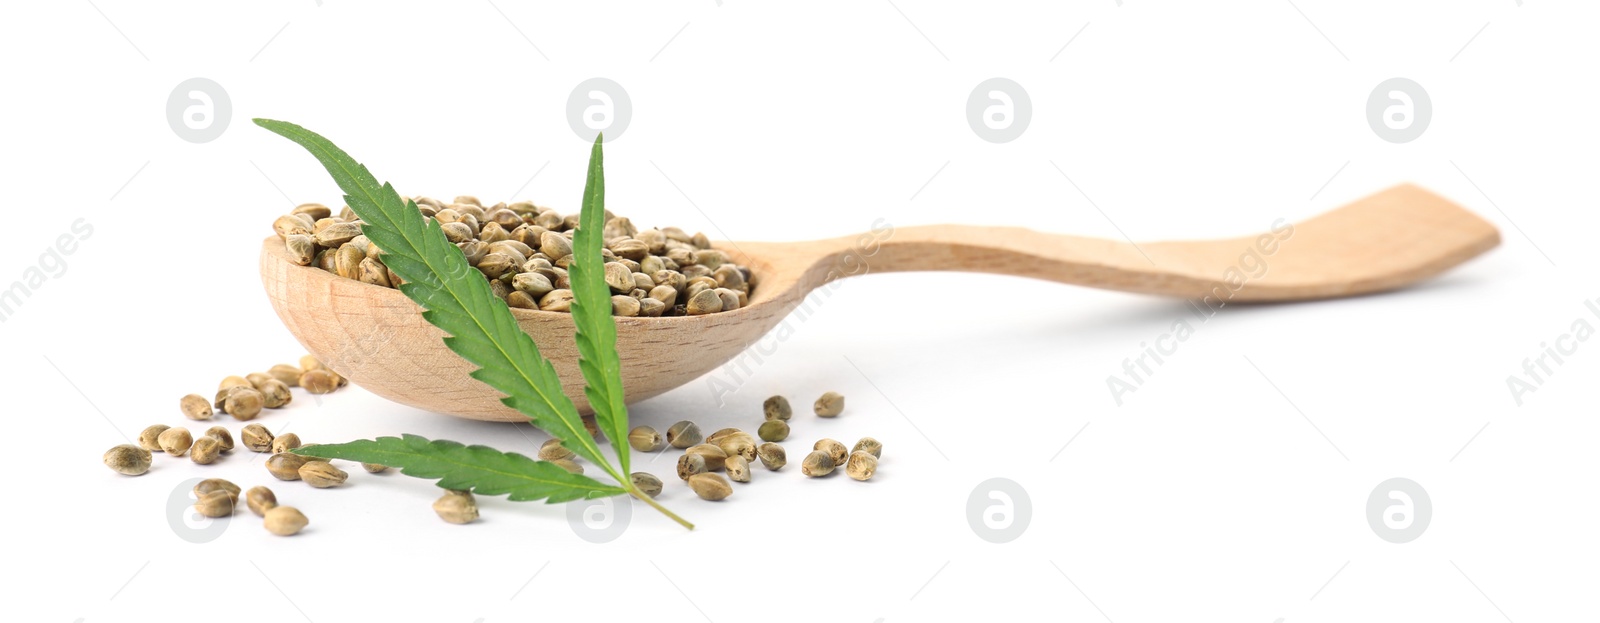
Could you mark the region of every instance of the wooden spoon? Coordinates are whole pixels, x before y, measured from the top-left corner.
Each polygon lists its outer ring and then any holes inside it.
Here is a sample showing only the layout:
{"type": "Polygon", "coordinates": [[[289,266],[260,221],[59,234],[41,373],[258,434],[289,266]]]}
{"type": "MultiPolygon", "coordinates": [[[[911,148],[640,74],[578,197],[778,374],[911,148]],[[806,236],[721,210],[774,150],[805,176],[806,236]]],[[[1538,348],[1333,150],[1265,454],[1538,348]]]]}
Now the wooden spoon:
{"type": "MultiPolygon", "coordinates": [[[[1224,240],[1134,243],[1035,232],[1026,229],[945,225],[887,228],[858,236],[797,243],[722,243],[715,246],[751,269],[753,290],[747,306],[734,311],[693,317],[615,319],[628,402],[647,399],[689,382],[733,359],[792,312],[810,313],[815,306],[806,296],[832,279],[871,272],[960,271],[1019,275],[1077,285],[1192,299],[1212,307],[1239,302],[1290,301],[1350,296],[1398,288],[1436,275],[1499,244],[1496,227],[1443,198],[1415,186],[1400,185],[1292,226],[1280,221],[1269,234],[1224,240]]],[[[468,376],[471,366],[444,346],[442,332],[425,321],[416,306],[400,292],[294,264],[276,235],[264,240],[260,266],[265,290],[282,321],[311,354],[355,383],[385,398],[423,409],[478,420],[523,421],[526,417],[501,404],[498,392],[468,376]]],[[[555,366],[567,395],[587,414],[570,314],[513,309],[516,319],[555,366]]]]}

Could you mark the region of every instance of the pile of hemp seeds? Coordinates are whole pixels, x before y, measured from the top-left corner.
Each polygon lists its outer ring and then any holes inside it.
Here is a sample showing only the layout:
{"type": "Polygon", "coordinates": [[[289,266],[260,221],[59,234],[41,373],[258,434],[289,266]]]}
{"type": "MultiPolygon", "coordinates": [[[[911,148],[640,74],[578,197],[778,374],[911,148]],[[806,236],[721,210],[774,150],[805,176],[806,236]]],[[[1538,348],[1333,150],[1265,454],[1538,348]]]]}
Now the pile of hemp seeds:
{"type": "MultiPolygon", "coordinates": [[[[573,233],[580,218],[526,201],[485,206],[474,196],[459,196],[449,203],[421,196],[412,199],[427,220],[439,223],[443,234],[462,251],[468,262],[488,280],[493,293],[511,307],[569,313],[573,296],[567,270],[572,260],[573,233]]],[[[628,317],[665,317],[699,315],[733,311],[748,304],[752,288],[750,268],[735,264],[702,233],[691,235],[679,228],[639,229],[627,217],[617,217],[607,210],[603,232],[605,280],[611,290],[613,315],[628,317]]],[[[361,221],[347,205],[336,214],[328,206],[309,202],[276,219],[273,226],[294,262],[381,287],[397,287],[402,281],[383,264],[382,251],[361,233],[361,221]]]]}

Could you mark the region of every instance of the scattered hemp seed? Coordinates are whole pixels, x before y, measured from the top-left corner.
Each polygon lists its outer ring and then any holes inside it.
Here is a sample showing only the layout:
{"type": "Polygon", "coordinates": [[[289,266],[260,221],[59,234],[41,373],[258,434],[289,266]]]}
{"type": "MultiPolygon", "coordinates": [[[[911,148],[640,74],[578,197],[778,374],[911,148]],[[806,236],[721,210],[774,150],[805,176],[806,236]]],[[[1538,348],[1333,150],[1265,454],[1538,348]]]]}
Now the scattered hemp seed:
{"type": "Polygon", "coordinates": [[[299,385],[310,393],[315,394],[328,394],[338,388],[338,381],[331,371],[319,368],[306,371],[299,380],[299,385]]]}
{"type": "Polygon", "coordinates": [[[763,404],[763,409],[766,420],[790,420],[792,416],[792,409],[789,402],[784,396],[779,395],[775,395],[766,399],[763,404]]]}
{"type": "Polygon", "coordinates": [[[288,385],[275,378],[267,378],[253,387],[263,396],[263,407],[270,409],[275,409],[283,407],[292,401],[292,394],[288,385]]]}
{"type": "Polygon", "coordinates": [[[680,479],[687,481],[693,476],[699,474],[707,472],[706,462],[703,456],[696,454],[686,453],[681,455],[677,463],[677,473],[680,479]]]}
{"type": "Polygon", "coordinates": [[[298,360],[299,368],[305,371],[309,371],[319,369],[325,369],[324,365],[317,359],[313,356],[308,354],[303,356],[298,360]]]}
{"type": "Polygon", "coordinates": [[[152,455],[151,451],[132,444],[122,444],[112,448],[104,453],[103,462],[114,471],[124,475],[135,476],[142,475],[150,469],[152,462],[152,455]]]}
{"type": "Polygon", "coordinates": [[[305,457],[300,455],[288,453],[278,453],[269,457],[265,463],[267,471],[280,480],[291,481],[301,479],[299,469],[310,461],[305,457]]]}
{"type": "Polygon", "coordinates": [[[286,506],[274,506],[264,512],[264,528],[277,536],[291,536],[297,534],[309,523],[305,515],[295,508],[286,506]]]}
{"type": "Polygon", "coordinates": [[[858,481],[866,481],[874,476],[878,463],[878,458],[867,451],[855,451],[850,454],[845,465],[845,472],[851,478],[858,481]]]}
{"type": "Polygon", "coordinates": [[[299,380],[304,372],[300,367],[284,364],[273,365],[268,371],[267,374],[272,377],[290,387],[295,387],[299,385],[299,380]]]}
{"type": "Polygon", "coordinates": [[[849,454],[849,450],[840,442],[830,439],[825,438],[816,442],[812,450],[823,451],[829,454],[832,459],[835,466],[843,465],[849,454]]]}
{"type": "Polygon", "coordinates": [[[221,443],[217,438],[204,436],[193,441],[189,454],[192,461],[197,464],[208,465],[215,462],[222,455],[221,443]]]}
{"type": "Polygon", "coordinates": [[[346,482],[349,474],[325,461],[307,461],[298,470],[298,475],[300,479],[315,488],[329,488],[338,486],[346,482]]]}
{"type": "Polygon", "coordinates": [[[270,451],[275,454],[285,453],[298,448],[302,447],[303,444],[297,434],[293,433],[289,433],[272,438],[270,451]]]}
{"type": "Polygon", "coordinates": [[[661,449],[664,444],[663,438],[654,428],[647,426],[639,426],[632,429],[629,434],[629,444],[634,449],[643,452],[652,452],[661,449]]]}
{"type": "Polygon", "coordinates": [[[882,444],[877,440],[871,437],[863,437],[856,443],[852,449],[852,453],[858,451],[863,451],[869,453],[875,458],[881,458],[882,444]]]}
{"type": "Polygon", "coordinates": [[[274,440],[273,436],[267,428],[259,424],[250,424],[241,429],[240,440],[244,447],[255,452],[261,453],[270,452],[274,440]]]}
{"type": "Polygon", "coordinates": [[[820,417],[835,417],[841,414],[844,408],[844,397],[838,393],[829,391],[825,393],[814,402],[814,413],[820,417]]]}
{"type": "Polygon", "coordinates": [[[788,436],[790,432],[790,428],[787,422],[782,419],[770,419],[762,423],[758,430],[758,434],[761,440],[768,442],[777,442],[785,440],[788,436]]]}
{"type": "Polygon", "coordinates": [[[763,443],[758,448],[758,455],[761,462],[768,470],[775,471],[779,470],[786,465],[786,453],[784,449],[781,445],[774,443],[763,443]]]}
{"type": "Polygon", "coordinates": [[[264,486],[256,486],[248,490],[244,496],[248,507],[253,513],[259,516],[264,516],[268,511],[277,506],[277,501],[274,493],[268,488],[264,486]]]}
{"type": "Polygon", "coordinates": [[[233,497],[237,498],[242,490],[235,484],[225,479],[217,478],[210,478],[201,481],[193,487],[193,492],[197,498],[213,491],[224,491],[230,493],[233,497]]]}
{"type": "Polygon", "coordinates": [[[465,524],[470,523],[478,519],[479,515],[474,496],[470,491],[458,490],[446,490],[445,494],[433,503],[433,509],[440,518],[447,522],[454,524],[465,524]]]}
{"type": "Polygon", "coordinates": [[[666,439],[668,444],[675,448],[686,449],[700,443],[704,439],[698,426],[690,421],[684,420],[674,424],[666,431],[666,439]]]}
{"type": "Polygon", "coordinates": [[[227,376],[219,383],[218,390],[225,390],[234,387],[253,387],[249,380],[241,376],[227,376]]]}
{"type": "Polygon", "coordinates": [[[259,415],[265,403],[265,398],[263,394],[252,387],[246,387],[233,390],[225,397],[223,410],[238,420],[244,421],[253,419],[259,415]]]}
{"type": "Polygon", "coordinates": [[[556,439],[550,439],[542,444],[537,454],[540,460],[551,461],[566,459],[569,460],[575,456],[575,453],[561,444],[560,440],[556,439]]]}
{"type": "Polygon", "coordinates": [[[189,450],[193,443],[193,438],[188,430],[181,427],[167,429],[158,435],[158,442],[162,450],[172,456],[182,456],[189,450]]]}
{"type": "Polygon", "coordinates": [[[390,468],[384,465],[372,463],[362,463],[361,465],[363,469],[369,473],[378,474],[387,472],[390,468]]]}
{"type": "Polygon", "coordinates": [[[651,474],[644,472],[635,472],[631,474],[631,479],[633,486],[645,494],[652,498],[657,497],[663,488],[663,483],[659,478],[651,474]]]}
{"type": "Polygon", "coordinates": [[[213,406],[216,411],[223,411],[225,406],[227,397],[233,394],[234,392],[252,388],[236,386],[230,386],[218,390],[214,396],[213,406]]]}
{"type": "Polygon", "coordinates": [[[570,473],[578,475],[584,474],[584,468],[571,458],[561,458],[557,459],[549,460],[550,463],[562,468],[570,473]]]}
{"type": "Polygon", "coordinates": [[[235,448],[235,442],[231,434],[228,429],[222,426],[214,426],[204,431],[203,436],[216,439],[220,444],[220,450],[224,452],[230,451],[235,448]]]}
{"type": "Polygon", "coordinates": [[[743,456],[747,461],[756,459],[757,440],[749,434],[738,430],[736,433],[722,438],[716,444],[728,456],[743,456]]]}
{"type": "Polygon", "coordinates": [[[835,463],[830,454],[824,451],[813,451],[804,458],[801,465],[802,473],[809,477],[821,477],[830,474],[835,468],[835,463]]]}
{"type": "Polygon", "coordinates": [[[725,462],[728,455],[724,450],[717,446],[709,444],[700,444],[686,449],[687,454],[699,455],[704,459],[705,465],[707,471],[718,471],[724,468],[725,462]]]}
{"type": "Polygon", "coordinates": [[[180,409],[185,416],[191,420],[206,420],[211,418],[214,414],[212,403],[208,401],[202,396],[195,394],[190,394],[183,397],[180,401],[180,409]]]}
{"type": "Polygon", "coordinates": [[[233,513],[237,497],[234,493],[228,491],[216,490],[200,496],[194,506],[195,510],[203,516],[213,518],[226,517],[233,513]]]}
{"type": "Polygon", "coordinates": [[[749,463],[742,455],[731,455],[726,459],[725,466],[729,479],[736,482],[746,483],[750,482],[749,463]]]}
{"type": "Polygon", "coordinates": [[[702,499],[710,501],[720,501],[732,495],[732,488],[728,481],[720,474],[708,473],[702,473],[691,476],[688,480],[690,488],[702,499]]]}
{"type": "Polygon", "coordinates": [[[171,427],[163,424],[156,424],[148,427],[143,430],[138,437],[138,446],[148,451],[162,451],[163,449],[158,440],[159,436],[171,427]]]}
{"type": "Polygon", "coordinates": [[[720,446],[722,441],[735,435],[748,434],[737,428],[728,427],[720,429],[705,437],[704,443],[720,446]]]}

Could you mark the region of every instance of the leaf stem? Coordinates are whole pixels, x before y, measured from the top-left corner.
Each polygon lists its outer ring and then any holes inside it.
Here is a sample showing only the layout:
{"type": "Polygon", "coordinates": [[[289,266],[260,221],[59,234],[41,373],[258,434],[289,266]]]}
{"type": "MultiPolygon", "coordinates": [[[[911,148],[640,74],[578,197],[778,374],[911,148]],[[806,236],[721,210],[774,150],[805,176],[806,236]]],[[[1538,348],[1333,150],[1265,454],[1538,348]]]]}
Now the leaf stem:
{"type": "Polygon", "coordinates": [[[694,530],[694,525],[661,505],[652,498],[630,484],[627,488],[628,493],[634,497],[644,502],[681,525],[690,530],[694,530]]]}

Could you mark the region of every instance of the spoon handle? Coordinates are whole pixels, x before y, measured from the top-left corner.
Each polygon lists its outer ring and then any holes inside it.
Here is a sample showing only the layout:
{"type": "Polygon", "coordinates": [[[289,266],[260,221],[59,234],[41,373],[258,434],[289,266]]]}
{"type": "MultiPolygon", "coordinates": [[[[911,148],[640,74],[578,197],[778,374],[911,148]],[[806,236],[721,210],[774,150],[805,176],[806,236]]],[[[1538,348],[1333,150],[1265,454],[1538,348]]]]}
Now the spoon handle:
{"type": "Polygon", "coordinates": [[[1279,218],[1260,234],[1233,239],[1139,243],[1038,232],[1022,228],[943,225],[884,228],[862,235],[804,244],[811,257],[822,257],[802,280],[813,288],[834,278],[877,272],[922,271],[954,271],[1008,274],[1104,289],[1226,302],[1299,300],[1348,296],[1398,288],[1439,274],[1499,244],[1496,227],[1445,199],[1420,188],[1403,184],[1297,224],[1279,218]]]}

